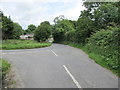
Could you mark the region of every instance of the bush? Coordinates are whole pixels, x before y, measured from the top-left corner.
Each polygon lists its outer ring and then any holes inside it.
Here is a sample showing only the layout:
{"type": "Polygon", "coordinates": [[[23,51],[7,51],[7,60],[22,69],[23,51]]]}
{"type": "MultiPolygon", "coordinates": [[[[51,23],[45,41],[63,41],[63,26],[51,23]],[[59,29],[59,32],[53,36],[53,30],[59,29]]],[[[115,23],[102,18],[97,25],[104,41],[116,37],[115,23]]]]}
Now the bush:
{"type": "Polygon", "coordinates": [[[118,70],[119,69],[119,65],[118,63],[120,59],[118,59],[118,57],[120,54],[118,51],[120,48],[119,44],[118,46],[118,41],[120,41],[120,37],[119,39],[118,35],[120,32],[119,28],[117,28],[113,27],[115,28],[110,28],[106,30],[102,30],[95,33],[90,37],[88,42],[85,47],[89,53],[94,53],[103,57],[104,59],[103,63],[104,61],[110,68],[114,70],[118,70]]]}

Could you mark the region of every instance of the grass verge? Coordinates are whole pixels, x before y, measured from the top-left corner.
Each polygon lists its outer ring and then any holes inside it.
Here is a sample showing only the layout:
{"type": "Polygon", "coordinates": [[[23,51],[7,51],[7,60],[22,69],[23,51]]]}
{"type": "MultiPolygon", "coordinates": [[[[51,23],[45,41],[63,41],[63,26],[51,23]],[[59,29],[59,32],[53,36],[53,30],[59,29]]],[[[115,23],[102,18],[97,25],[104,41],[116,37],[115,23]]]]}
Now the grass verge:
{"type": "Polygon", "coordinates": [[[4,79],[5,77],[5,76],[10,69],[10,64],[8,63],[9,62],[3,59],[0,59],[0,68],[1,70],[0,75],[0,79],[4,79]]]}
{"type": "Polygon", "coordinates": [[[73,47],[78,48],[82,50],[87,54],[88,54],[89,57],[94,60],[97,64],[101,65],[101,66],[106,68],[113,72],[114,74],[120,77],[120,75],[119,70],[115,70],[110,68],[106,62],[105,60],[106,58],[101,56],[101,55],[96,54],[92,52],[90,52],[83,46],[85,45],[76,44],[78,43],[66,42],[60,42],[60,44],[63,44],[68,45],[73,47]]]}
{"type": "Polygon", "coordinates": [[[3,40],[2,45],[2,49],[5,50],[18,49],[29,49],[38,48],[51,46],[51,43],[43,42],[45,43],[40,43],[36,41],[32,40],[3,40]]]}

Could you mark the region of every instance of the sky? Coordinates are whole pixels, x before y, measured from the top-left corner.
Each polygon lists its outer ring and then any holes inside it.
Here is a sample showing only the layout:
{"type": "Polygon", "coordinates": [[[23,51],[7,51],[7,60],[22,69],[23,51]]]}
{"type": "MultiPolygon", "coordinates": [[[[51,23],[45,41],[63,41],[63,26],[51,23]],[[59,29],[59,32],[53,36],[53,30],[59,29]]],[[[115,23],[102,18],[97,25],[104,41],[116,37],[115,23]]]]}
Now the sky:
{"type": "Polygon", "coordinates": [[[22,27],[23,29],[27,29],[27,26],[31,24],[33,24],[37,26],[41,24],[40,23],[44,21],[48,21],[52,24],[54,24],[53,19],[54,21],[54,18],[59,16],[60,15],[64,15],[67,19],[72,20],[77,20],[80,15],[80,11],[83,11],[85,8],[81,5],[83,5],[83,1],[81,0],[0,0],[0,9],[4,14],[6,16],[10,16],[11,18],[14,22],[18,22],[22,27]]]}

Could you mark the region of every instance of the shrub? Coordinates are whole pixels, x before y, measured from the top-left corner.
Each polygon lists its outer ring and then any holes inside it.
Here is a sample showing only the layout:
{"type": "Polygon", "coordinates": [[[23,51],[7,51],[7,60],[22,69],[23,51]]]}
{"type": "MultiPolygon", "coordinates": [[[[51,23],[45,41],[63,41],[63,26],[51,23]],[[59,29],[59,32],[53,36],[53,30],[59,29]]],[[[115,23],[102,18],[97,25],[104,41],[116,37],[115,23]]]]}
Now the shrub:
{"type": "Polygon", "coordinates": [[[118,59],[118,57],[120,54],[118,51],[120,49],[120,45],[119,47],[118,42],[120,41],[120,37],[119,39],[118,35],[120,32],[119,28],[115,27],[111,28],[110,28],[106,30],[102,30],[98,31],[91,36],[88,40],[89,40],[85,47],[89,52],[90,53],[94,53],[100,55],[104,58],[104,62],[112,69],[117,70],[119,69],[119,65],[118,63],[120,59],[118,59]]]}

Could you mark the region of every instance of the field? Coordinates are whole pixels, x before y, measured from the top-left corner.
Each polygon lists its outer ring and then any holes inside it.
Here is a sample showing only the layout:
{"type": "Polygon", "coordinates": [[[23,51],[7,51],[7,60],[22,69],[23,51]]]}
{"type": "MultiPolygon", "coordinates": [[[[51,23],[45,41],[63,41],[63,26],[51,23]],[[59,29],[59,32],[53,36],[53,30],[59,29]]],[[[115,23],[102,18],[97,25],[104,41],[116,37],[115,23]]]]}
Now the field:
{"type": "Polygon", "coordinates": [[[51,43],[47,43],[47,42],[40,43],[36,41],[32,40],[4,40],[3,39],[2,44],[1,46],[3,50],[7,50],[16,49],[29,49],[36,48],[47,47],[51,45],[51,43]]]}

